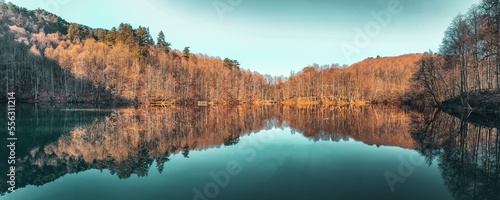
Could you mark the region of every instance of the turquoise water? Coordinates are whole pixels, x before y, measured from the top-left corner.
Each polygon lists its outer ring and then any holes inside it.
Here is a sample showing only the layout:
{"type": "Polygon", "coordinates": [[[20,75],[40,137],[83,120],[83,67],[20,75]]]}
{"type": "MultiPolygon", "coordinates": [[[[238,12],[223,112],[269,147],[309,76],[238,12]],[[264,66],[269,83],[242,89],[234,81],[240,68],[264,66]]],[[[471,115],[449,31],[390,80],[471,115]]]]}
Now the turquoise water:
{"type": "MultiPolygon", "coordinates": [[[[21,171],[18,176],[21,181],[16,192],[4,194],[0,199],[13,200],[34,200],[135,199],[197,199],[201,200],[214,199],[358,199],[458,199],[449,189],[449,184],[443,178],[439,156],[430,159],[415,150],[396,146],[368,145],[366,141],[362,141],[343,136],[342,139],[323,137],[319,140],[308,137],[287,125],[279,126],[272,123],[267,125],[265,129],[242,134],[232,145],[210,145],[182,151],[175,151],[170,154],[162,170],[158,169],[158,160],[137,158],[127,153],[129,161],[100,161],[98,155],[94,161],[81,161],[72,164],[74,157],[69,158],[60,155],[67,155],[76,150],[64,145],[63,137],[75,138],[71,127],[94,126],[110,115],[109,111],[94,111],[81,118],[82,113],[66,116],[68,110],[49,109],[45,113],[51,116],[73,118],[73,120],[55,121],[45,118],[48,122],[35,129],[32,125],[30,133],[18,139],[25,144],[20,147],[27,150],[19,150],[21,159],[19,166],[21,171]],[[35,156],[30,157],[30,149],[41,147],[54,147],[59,147],[58,153],[40,150],[35,156]],[[36,132],[45,133],[44,139],[30,140],[36,132]],[[69,149],[64,151],[62,147],[69,149]]],[[[138,154],[153,158],[154,150],[160,148],[161,143],[153,143],[159,146],[150,146],[137,150],[138,154]]],[[[106,140],[100,137],[93,140],[106,140]]],[[[165,140],[174,140],[166,136],[165,140]]],[[[20,123],[30,117],[25,117],[20,123]]]]}

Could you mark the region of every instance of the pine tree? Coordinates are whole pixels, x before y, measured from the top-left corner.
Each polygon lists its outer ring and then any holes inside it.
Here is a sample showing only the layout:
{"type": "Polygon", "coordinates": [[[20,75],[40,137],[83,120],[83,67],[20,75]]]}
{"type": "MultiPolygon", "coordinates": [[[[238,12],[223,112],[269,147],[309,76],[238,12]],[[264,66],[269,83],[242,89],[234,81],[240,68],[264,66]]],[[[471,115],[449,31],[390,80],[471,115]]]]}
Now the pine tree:
{"type": "Polygon", "coordinates": [[[134,31],[135,41],[136,39],[133,49],[134,57],[142,60],[143,59],[149,56],[149,45],[152,45],[151,38],[150,40],[151,37],[147,28],[139,26],[139,28],[138,29],[134,31]]]}
{"type": "Polygon", "coordinates": [[[223,62],[225,67],[228,67],[230,69],[236,68],[234,69],[239,69],[240,64],[239,63],[237,60],[233,60],[228,58],[225,58],[223,62]]]}
{"type": "Polygon", "coordinates": [[[129,24],[121,23],[118,29],[116,40],[122,42],[131,48],[135,46],[136,41],[134,37],[134,31],[133,27],[129,24]]]}
{"type": "Polygon", "coordinates": [[[185,59],[189,59],[190,53],[190,49],[189,48],[191,47],[185,47],[183,51],[184,57],[185,59]]]}
{"type": "Polygon", "coordinates": [[[160,31],[159,35],[158,36],[156,47],[161,49],[165,51],[167,53],[169,53],[171,51],[171,47],[170,49],[171,44],[166,42],[165,40],[165,36],[163,32],[164,31],[160,31]]]}
{"type": "Polygon", "coordinates": [[[107,44],[111,46],[115,44],[117,37],[117,33],[118,35],[116,28],[114,27],[107,33],[109,34],[106,34],[105,40],[107,44]]]}
{"type": "Polygon", "coordinates": [[[97,33],[97,40],[102,42],[106,40],[106,34],[105,30],[101,29],[99,29],[97,33]]]}
{"type": "Polygon", "coordinates": [[[81,34],[80,26],[77,24],[73,23],[69,25],[68,32],[67,37],[72,41],[77,42],[81,41],[82,37],[82,32],[81,34]]]}

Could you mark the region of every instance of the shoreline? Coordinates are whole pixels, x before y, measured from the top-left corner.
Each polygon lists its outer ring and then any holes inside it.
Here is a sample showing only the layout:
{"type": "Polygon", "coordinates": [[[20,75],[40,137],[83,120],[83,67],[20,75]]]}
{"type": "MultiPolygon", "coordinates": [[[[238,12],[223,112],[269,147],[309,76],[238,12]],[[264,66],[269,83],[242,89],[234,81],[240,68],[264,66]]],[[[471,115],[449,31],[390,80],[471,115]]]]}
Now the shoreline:
{"type": "Polygon", "coordinates": [[[500,90],[484,90],[468,94],[467,102],[469,106],[463,104],[460,96],[454,97],[445,101],[440,105],[437,106],[443,110],[448,111],[452,113],[476,113],[493,114],[500,115],[500,90]]]}

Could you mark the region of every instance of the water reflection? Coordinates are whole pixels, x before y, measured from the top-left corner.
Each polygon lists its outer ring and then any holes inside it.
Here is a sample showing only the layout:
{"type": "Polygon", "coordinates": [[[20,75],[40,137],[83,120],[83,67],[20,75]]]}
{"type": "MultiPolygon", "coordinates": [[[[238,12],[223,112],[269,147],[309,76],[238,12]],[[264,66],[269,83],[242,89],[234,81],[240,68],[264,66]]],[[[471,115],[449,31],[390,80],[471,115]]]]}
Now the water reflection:
{"type": "Polygon", "coordinates": [[[429,164],[436,158],[439,158],[439,167],[446,184],[456,199],[499,199],[498,191],[500,191],[500,144],[498,127],[498,120],[492,119],[478,118],[476,114],[466,114],[453,117],[439,110],[428,110],[423,114],[418,114],[414,116],[411,133],[413,135],[418,146],[418,151],[425,155],[429,164]]]}
{"type": "MultiPolygon", "coordinates": [[[[499,160],[498,129],[472,123],[470,118],[457,118],[438,111],[430,111],[426,113],[416,113],[393,107],[327,107],[294,108],[288,107],[259,107],[242,106],[233,108],[215,107],[188,109],[182,108],[140,109],[120,109],[112,111],[90,112],[61,110],[53,109],[49,112],[42,112],[35,115],[32,108],[27,110],[21,119],[24,129],[18,140],[24,143],[17,166],[21,169],[17,177],[17,188],[29,185],[44,185],[68,174],[86,171],[91,169],[106,170],[121,179],[128,179],[134,174],[140,177],[149,175],[152,168],[160,174],[169,169],[169,161],[175,154],[189,159],[191,151],[207,150],[224,146],[238,145],[242,137],[265,130],[291,128],[292,134],[298,132],[313,141],[331,141],[336,142],[354,139],[368,145],[389,146],[416,150],[426,157],[428,164],[438,158],[438,165],[446,184],[457,199],[494,199],[499,187],[499,160]]],[[[317,167],[294,165],[288,156],[283,162],[283,166],[288,162],[296,168],[283,168],[275,172],[272,181],[284,185],[279,181],[288,176],[297,168],[318,171],[317,167]]],[[[314,182],[318,175],[314,174],[315,178],[305,176],[300,179],[306,182],[314,182]]],[[[1,193],[8,191],[2,182],[1,193]]],[[[380,174],[366,176],[381,176],[380,180],[385,181],[380,174]]],[[[388,191],[384,181],[381,187],[388,191]]],[[[378,166],[381,170],[388,166],[378,166]]]]}
{"type": "MultiPolygon", "coordinates": [[[[69,172],[62,169],[60,160],[50,155],[37,153],[39,148],[55,143],[62,137],[70,132],[76,127],[86,125],[90,125],[103,119],[111,113],[109,110],[94,109],[92,110],[77,110],[69,108],[63,109],[52,107],[41,107],[29,105],[16,106],[16,132],[18,140],[16,142],[16,166],[17,170],[16,179],[16,187],[23,187],[27,185],[35,185],[39,186],[51,181],[69,172]]],[[[0,190],[3,195],[7,191],[8,185],[2,176],[0,183],[0,190]]],[[[7,148],[0,148],[0,154],[3,158],[7,158],[9,153],[7,148]]],[[[3,172],[7,172],[9,166],[2,162],[0,169],[3,172]]],[[[1,130],[7,130],[7,123],[0,123],[1,130]]],[[[6,122],[6,115],[0,115],[0,121],[6,122]]],[[[2,145],[7,143],[6,136],[1,137],[2,145]]],[[[6,113],[6,107],[2,106],[2,113],[6,113]]]]}
{"type": "Polygon", "coordinates": [[[395,107],[371,106],[373,107],[355,107],[349,108],[345,107],[341,108],[335,107],[322,108],[320,107],[304,109],[290,108],[284,108],[280,113],[286,124],[295,130],[301,132],[305,136],[318,140],[331,139],[335,141],[351,138],[362,142],[369,145],[373,145],[394,146],[411,149],[415,147],[413,140],[409,132],[409,124],[410,120],[409,116],[405,110],[395,107]]]}
{"type": "Polygon", "coordinates": [[[252,110],[252,113],[247,113],[243,110],[238,108],[227,109],[221,108],[219,109],[202,109],[198,110],[178,109],[163,109],[153,110],[127,109],[117,110],[100,122],[76,128],[53,144],[47,145],[42,150],[36,151],[42,154],[55,156],[57,160],[62,160],[69,162],[83,163],[98,169],[106,168],[115,173],[121,178],[127,178],[134,174],[141,176],[147,175],[148,170],[152,163],[156,161],[158,171],[162,172],[170,154],[181,153],[184,157],[189,158],[189,151],[194,149],[198,150],[216,147],[223,144],[228,145],[237,144],[239,135],[264,129],[266,121],[271,115],[265,114],[264,109],[252,110]]]}

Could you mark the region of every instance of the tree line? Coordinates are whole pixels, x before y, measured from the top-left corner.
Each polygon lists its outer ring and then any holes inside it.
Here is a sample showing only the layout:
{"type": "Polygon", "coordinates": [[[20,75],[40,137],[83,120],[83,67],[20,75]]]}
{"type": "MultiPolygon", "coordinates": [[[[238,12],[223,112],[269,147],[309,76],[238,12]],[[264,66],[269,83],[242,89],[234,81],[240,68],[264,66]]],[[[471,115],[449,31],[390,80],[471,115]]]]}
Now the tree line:
{"type": "Polygon", "coordinates": [[[306,67],[298,73],[291,73],[289,77],[274,77],[241,69],[239,61],[228,58],[223,59],[202,54],[192,54],[190,46],[180,50],[172,49],[167,37],[162,30],[154,39],[147,27],[133,27],[125,22],[111,29],[95,29],[75,23],[69,23],[58,17],[43,10],[29,11],[11,4],[0,2],[0,52],[0,73],[5,79],[5,85],[0,91],[19,91],[19,98],[31,101],[92,102],[123,102],[147,104],[158,102],[180,104],[194,104],[195,100],[226,104],[249,103],[321,104],[364,104],[368,102],[396,102],[422,100],[437,105],[450,98],[459,96],[463,105],[469,105],[469,94],[477,91],[498,89],[500,85],[500,33],[499,0],[483,0],[480,4],[471,8],[467,14],[457,16],[446,32],[439,53],[411,54],[394,57],[382,57],[370,58],[348,67],[336,64],[319,66],[315,64],[306,67]]]}
{"type": "Polygon", "coordinates": [[[462,104],[470,109],[469,102],[475,100],[468,97],[473,93],[488,90],[496,90],[500,88],[500,1],[496,0],[483,0],[481,3],[470,8],[466,14],[456,16],[446,31],[440,48],[439,53],[428,52],[424,56],[418,63],[419,69],[415,75],[414,79],[415,83],[415,89],[423,98],[431,99],[432,103],[438,105],[453,97],[459,97],[462,104]]]}
{"type": "Polygon", "coordinates": [[[21,91],[21,98],[38,101],[49,100],[95,102],[115,100],[142,103],[161,101],[169,103],[185,103],[197,101],[209,101],[223,103],[255,103],[276,102],[349,103],[357,100],[370,101],[399,100],[406,95],[409,89],[408,77],[417,69],[414,64],[420,55],[408,55],[392,58],[371,58],[347,68],[338,64],[321,66],[316,64],[306,67],[300,72],[291,74],[288,78],[265,75],[241,69],[239,61],[228,58],[222,59],[201,54],[192,54],[189,46],[180,51],[173,49],[162,30],[154,40],[147,27],[136,27],[123,23],[111,30],[95,29],[75,23],[69,23],[58,17],[42,10],[29,11],[11,4],[1,3],[1,37],[5,38],[0,46],[6,58],[1,60],[2,72],[11,88],[4,87],[0,89],[21,91]]]}
{"type": "Polygon", "coordinates": [[[325,66],[313,65],[305,68],[300,72],[292,75],[285,81],[278,80],[275,85],[277,99],[294,102],[320,102],[330,104],[348,103],[358,101],[382,102],[387,101],[403,101],[408,97],[411,90],[411,84],[410,79],[417,69],[416,62],[421,58],[422,54],[409,54],[395,57],[370,58],[348,67],[336,65],[325,66]]]}
{"type": "Polygon", "coordinates": [[[163,101],[175,103],[185,103],[200,100],[222,103],[247,102],[261,101],[269,96],[271,87],[268,79],[263,75],[239,68],[239,61],[227,58],[223,59],[200,54],[192,54],[189,46],[180,51],[172,49],[163,32],[159,33],[155,41],[146,27],[135,28],[125,22],[110,30],[96,29],[73,23],[69,23],[42,10],[29,11],[14,5],[0,2],[0,30],[2,59],[0,63],[1,74],[5,79],[6,85],[0,89],[3,91],[14,90],[19,92],[19,99],[42,101],[50,100],[96,102],[114,100],[141,103],[156,101],[163,101]]]}

